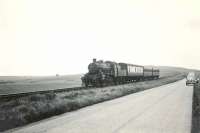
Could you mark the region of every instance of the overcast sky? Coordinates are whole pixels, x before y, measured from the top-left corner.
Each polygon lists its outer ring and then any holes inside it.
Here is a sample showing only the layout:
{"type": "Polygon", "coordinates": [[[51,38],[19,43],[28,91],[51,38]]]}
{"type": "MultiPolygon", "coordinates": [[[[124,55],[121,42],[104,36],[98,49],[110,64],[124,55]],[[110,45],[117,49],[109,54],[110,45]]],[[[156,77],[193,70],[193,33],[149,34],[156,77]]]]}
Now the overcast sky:
{"type": "Polygon", "coordinates": [[[87,66],[94,58],[119,62],[124,62],[141,65],[156,65],[175,66],[200,69],[200,0],[0,0],[0,75],[43,75],[68,74],[83,73],[87,72],[87,66]]]}

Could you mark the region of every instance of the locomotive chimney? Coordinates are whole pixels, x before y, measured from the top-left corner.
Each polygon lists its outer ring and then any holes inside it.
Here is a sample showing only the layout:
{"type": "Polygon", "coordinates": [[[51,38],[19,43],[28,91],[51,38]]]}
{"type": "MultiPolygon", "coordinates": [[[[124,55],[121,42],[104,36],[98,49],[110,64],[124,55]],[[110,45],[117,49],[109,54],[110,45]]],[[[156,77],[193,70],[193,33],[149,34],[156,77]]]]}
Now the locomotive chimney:
{"type": "Polygon", "coordinates": [[[96,58],[93,58],[93,63],[96,63],[96,58]]]}

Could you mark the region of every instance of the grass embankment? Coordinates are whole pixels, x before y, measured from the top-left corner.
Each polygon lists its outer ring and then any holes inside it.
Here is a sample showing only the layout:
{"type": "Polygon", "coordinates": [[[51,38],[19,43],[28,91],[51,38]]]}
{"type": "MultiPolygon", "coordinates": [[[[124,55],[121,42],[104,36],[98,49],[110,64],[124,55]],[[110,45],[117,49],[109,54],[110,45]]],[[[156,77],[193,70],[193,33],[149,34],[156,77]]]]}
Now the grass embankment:
{"type": "Polygon", "coordinates": [[[83,107],[101,102],[119,97],[129,94],[145,90],[151,88],[159,86],[173,82],[184,78],[186,76],[183,74],[179,74],[175,76],[161,77],[160,79],[156,80],[140,82],[123,85],[92,89],[73,91],[63,93],[59,93],[55,94],[56,93],[40,94],[32,95],[19,98],[5,101],[0,101],[0,131],[2,131],[16,127],[20,126],[52,116],[60,114],[78,109],[83,107]]]}
{"type": "MultiPolygon", "coordinates": [[[[192,114],[192,133],[200,133],[200,83],[199,83],[195,85],[194,84],[193,99],[192,114]]],[[[200,71],[198,74],[198,77],[200,77],[200,71]]]]}

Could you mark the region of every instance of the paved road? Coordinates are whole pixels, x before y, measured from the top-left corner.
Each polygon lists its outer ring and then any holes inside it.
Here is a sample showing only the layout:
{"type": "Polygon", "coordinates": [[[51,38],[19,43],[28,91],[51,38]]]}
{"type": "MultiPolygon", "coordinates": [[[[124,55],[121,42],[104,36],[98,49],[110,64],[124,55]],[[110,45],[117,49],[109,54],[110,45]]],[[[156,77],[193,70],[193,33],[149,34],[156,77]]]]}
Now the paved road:
{"type": "Polygon", "coordinates": [[[190,86],[185,86],[185,80],[182,80],[175,83],[170,84],[155,88],[145,91],[138,93],[133,94],[120,98],[110,101],[94,105],[74,112],[68,113],[42,121],[35,123],[20,129],[14,131],[17,133],[42,133],[46,132],[51,133],[189,133],[191,129],[192,96],[193,88],[190,86]]]}

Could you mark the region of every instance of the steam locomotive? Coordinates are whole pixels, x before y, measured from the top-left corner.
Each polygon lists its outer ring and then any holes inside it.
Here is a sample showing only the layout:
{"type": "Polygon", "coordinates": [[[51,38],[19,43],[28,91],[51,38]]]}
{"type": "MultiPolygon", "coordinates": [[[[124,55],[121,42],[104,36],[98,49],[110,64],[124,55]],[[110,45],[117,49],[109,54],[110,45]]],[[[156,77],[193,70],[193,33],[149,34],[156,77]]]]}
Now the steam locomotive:
{"type": "Polygon", "coordinates": [[[87,87],[90,86],[102,87],[107,85],[111,85],[116,84],[114,85],[138,81],[154,79],[158,79],[159,77],[159,73],[160,73],[159,69],[152,67],[148,67],[137,65],[130,64],[124,63],[118,63],[110,61],[105,61],[105,62],[101,60],[97,61],[96,59],[93,59],[93,62],[88,65],[88,73],[87,73],[81,78],[82,82],[83,85],[87,87]]]}

